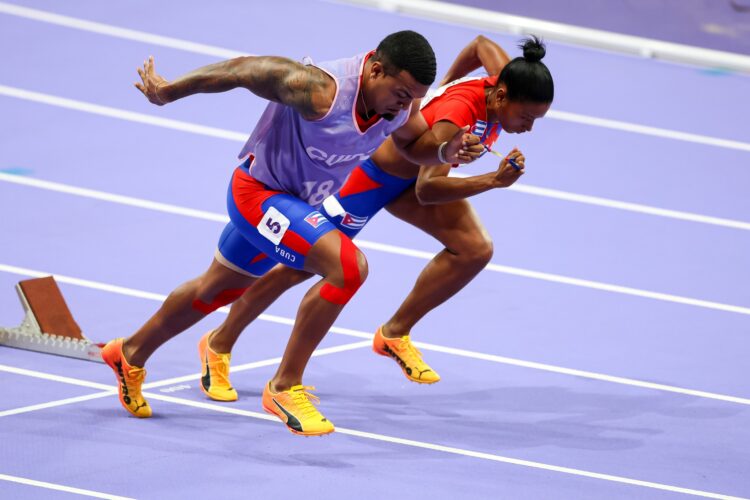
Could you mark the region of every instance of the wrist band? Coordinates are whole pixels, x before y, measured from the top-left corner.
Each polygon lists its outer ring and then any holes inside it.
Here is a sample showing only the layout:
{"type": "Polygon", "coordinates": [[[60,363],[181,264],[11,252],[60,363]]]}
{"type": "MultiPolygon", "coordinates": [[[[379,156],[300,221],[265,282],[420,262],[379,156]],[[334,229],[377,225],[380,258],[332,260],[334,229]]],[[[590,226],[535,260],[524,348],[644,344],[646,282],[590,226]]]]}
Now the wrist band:
{"type": "Polygon", "coordinates": [[[439,146],[437,155],[438,159],[441,164],[446,163],[447,163],[447,160],[444,155],[444,150],[447,145],[447,141],[445,142],[444,142],[439,146]]]}

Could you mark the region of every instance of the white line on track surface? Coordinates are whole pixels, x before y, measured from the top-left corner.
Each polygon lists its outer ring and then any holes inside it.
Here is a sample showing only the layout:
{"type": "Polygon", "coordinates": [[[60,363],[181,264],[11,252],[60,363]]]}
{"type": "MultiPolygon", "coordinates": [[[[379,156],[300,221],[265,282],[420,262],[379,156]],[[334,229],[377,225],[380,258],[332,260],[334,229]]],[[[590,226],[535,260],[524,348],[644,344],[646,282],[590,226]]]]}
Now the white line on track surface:
{"type": "MultiPolygon", "coordinates": [[[[73,404],[115,395],[117,394],[117,388],[110,388],[101,392],[68,398],[0,411],[0,418],[51,408],[73,404]]],[[[13,367],[6,365],[0,365],[0,372],[10,373],[87,387],[101,389],[104,385],[97,383],[84,381],[56,375],[50,375],[26,369],[13,367]]],[[[371,340],[367,340],[343,345],[317,349],[313,352],[312,357],[318,357],[362,348],[371,346],[371,340]]],[[[187,381],[197,380],[201,377],[201,373],[186,375],[143,384],[145,390],[167,386],[187,381]]],[[[258,368],[277,365],[281,362],[281,357],[274,358],[241,364],[232,367],[232,374],[258,368]]]]}
{"type": "Polygon", "coordinates": [[[78,488],[37,480],[4,474],[0,474],[0,480],[48,489],[81,495],[91,497],[112,500],[134,500],[133,498],[120,496],[89,490],[78,488]]]}
{"type": "MultiPolygon", "coordinates": [[[[115,37],[152,45],[162,46],[221,58],[231,58],[250,54],[220,47],[197,43],[186,40],[163,36],[102,23],[94,22],[41,10],[0,2],[0,13],[85,31],[107,36],[115,37]]],[[[717,147],[746,151],[750,151],[750,143],[713,137],[614,120],[555,110],[549,110],[547,118],[657,137],[690,142],[717,147]]]]}
{"type": "MultiPolygon", "coordinates": [[[[659,483],[565,467],[470,450],[379,434],[344,428],[336,427],[336,433],[367,439],[434,451],[527,467],[619,483],[686,494],[695,496],[728,500],[748,500],[716,493],[680,487],[659,483]]],[[[146,393],[150,398],[210,410],[266,420],[275,421],[275,417],[266,414],[231,408],[216,404],[199,402],[158,394],[146,393]]]]}
{"type": "Polygon", "coordinates": [[[8,3],[0,2],[0,13],[69,28],[147,44],[171,48],[198,54],[207,55],[225,59],[248,55],[250,55],[246,53],[171,37],[157,35],[146,32],[124,28],[108,24],[96,22],[8,3]]]}
{"type": "MultiPolygon", "coordinates": [[[[27,413],[40,410],[73,404],[115,395],[117,394],[117,390],[115,389],[96,393],[73,397],[42,403],[6,410],[0,411],[0,418],[27,413]]],[[[2,365],[0,365],[0,371],[11,372],[8,370],[4,370],[2,365]]],[[[28,373],[23,374],[28,376],[28,373]]]]}
{"type": "MultiPolygon", "coordinates": [[[[178,120],[164,118],[76,100],[0,85],[0,95],[36,102],[49,105],[108,117],[211,137],[225,139],[244,143],[247,137],[245,133],[200,125],[178,120]]],[[[627,211],[643,214],[743,230],[750,230],[750,222],[717,217],[682,211],[674,210],[599,197],[522,184],[516,184],[507,189],[515,192],[602,207],[627,211]]],[[[463,177],[468,175],[453,171],[452,175],[463,177]]],[[[7,173],[1,180],[10,181],[7,173]]],[[[155,205],[160,205],[155,202],[149,202],[155,205]]]]}
{"type": "MultiPolygon", "coordinates": [[[[717,493],[647,481],[555,465],[503,456],[495,454],[470,450],[369,432],[337,427],[335,433],[361,438],[456,455],[537,469],[635,486],[679,493],[707,498],[738,500],[744,500],[739,498],[717,493]]],[[[156,400],[213,411],[269,421],[277,421],[277,418],[263,413],[250,411],[217,404],[190,400],[156,393],[144,392],[144,396],[156,400]]],[[[23,370],[27,375],[51,380],[55,380],[55,375],[29,370],[23,370]]],[[[0,370],[13,371],[12,367],[0,365],[0,370]]],[[[60,377],[60,382],[70,383],[71,379],[67,377],[60,377]]],[[[87,381],[77,380],[75,385],[85,385],[87,381]]],[[[91,387],[101,385],[96,383],[91,383],[91,387]]]]}
{"type": "MultiPolygon", "coordinates": [[[[533,279],[650,299],[746,315],[750,315],[750,308],[746,307],[636,288],[548,273],[491,263],[486,266],[485,271],[490,271],[533,279]]],[[[20,176],[0,173],[0,181],[2,181],[121,204],[179,215],[225,223],[230,219],[225,215],[187,208],[155,202],[57,183],[20,176]]],[[[356,243],[360,248],[428,260],[432,259],[435,253],[364,240],[356,238],[356,243]]]]}
{"type": "MultiPolygon", "coordinates": [[[[586,371],[489,354],[420,342],[414,344],[424,350],[440,352],[457,356],[561,374],[566,375],[672,393],[745,405],[750,405],[750,399],[746,398],[697,390],[586,371]]],[[[159,294],[87,280],[54,274],[55,278],[58,282],[93,289],[105,291],[127,296],[163,302],[167,296],[159,294]]],[[[30,277],[41,277],[51,275],[52,273],[0,264],[0,271],[30,277]]],[[[329,331],[333,333],[371,340],[373,335],[367,332],[334,326],[329,331]]],[[[294,319],[265,314],[261,314],[257,319],[290,326],[294,324],[294,319]]],[[[99,389],[108,389],[107,385],[86,383],[86,386],[99,389]]],[[[184,377],[169,379],[167,385],[189,379],[184,377]]],[[[217,310],[224,313],[230,311],[226,306],[217,310]]],[[[14,373],[24,374],[24,369],[17,369],[14,373]]],[[[162,386],[160,382],[155,382],[150,387],[162,386]]],[[[357,348],[355,344],[348,344],[348,348],[357,348]]],[[[343,349],[347,346],[339,346],[331,349],[343,349]]],[[[77,383],[76,379],[71,379],[71,383],[77,383]]]]}
{"type": "MultiPolygon", "coordinates": [[[[324,348],[317,349],[313,352],[312,357],[317,357],[344,352],[369,347],[372,345],[371,340],[357,342],[324,348]]],[[[235,365],[231,365],[231,373],[235,373],[263,367],[278,365],[281,361],[281,356],[269,359],[235,365]]],[[[167,386],[183,382],[200,379],[201,373],[187,375],[144,384],[143,389],[149,389],[167,386]]]]}

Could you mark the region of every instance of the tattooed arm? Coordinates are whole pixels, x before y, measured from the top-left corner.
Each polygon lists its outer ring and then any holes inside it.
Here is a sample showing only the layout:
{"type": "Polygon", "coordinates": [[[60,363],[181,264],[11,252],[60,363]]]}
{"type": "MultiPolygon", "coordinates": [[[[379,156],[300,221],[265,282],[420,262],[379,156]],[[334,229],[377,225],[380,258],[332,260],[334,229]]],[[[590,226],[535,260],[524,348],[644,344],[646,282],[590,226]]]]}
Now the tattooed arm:
{"type": "Polygon", "coordinates": [[[162,105],[198,93],[212,93],[223,92],[237,88],[244,88],[263,98],[292,107],[305,119],[314,120],[323,117],[332,105],[335,92],[335,81],[323,71],[313,66],[307,66],[285,58],[270,56],[247,56],[232,59],[202,67],[170,82],[155,72],[153,57],[150,57],[138,71],[142,81],[134,84],[153,104],[162,105]]]}

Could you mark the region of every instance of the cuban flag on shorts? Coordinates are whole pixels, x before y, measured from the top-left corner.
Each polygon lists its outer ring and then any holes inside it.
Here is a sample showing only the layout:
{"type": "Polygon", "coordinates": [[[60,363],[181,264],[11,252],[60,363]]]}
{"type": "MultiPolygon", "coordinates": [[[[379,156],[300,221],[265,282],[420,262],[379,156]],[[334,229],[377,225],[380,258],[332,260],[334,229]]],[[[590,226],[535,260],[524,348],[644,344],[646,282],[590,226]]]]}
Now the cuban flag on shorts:
{"type": "Polygon", "coordinates": [[[345,213],[342,219],[341,225],[347,227],[354,229],[358,229],[362,228],[366,223],[369,217],[359,217],[349,213],[345,213]]]}
{"type": "Polygon", "coordinates": [[[313,227],[316,228],[323,223],[328,222],[328,219],[319,212],[315,211],[307,215],[304,220],[313,227]]]}

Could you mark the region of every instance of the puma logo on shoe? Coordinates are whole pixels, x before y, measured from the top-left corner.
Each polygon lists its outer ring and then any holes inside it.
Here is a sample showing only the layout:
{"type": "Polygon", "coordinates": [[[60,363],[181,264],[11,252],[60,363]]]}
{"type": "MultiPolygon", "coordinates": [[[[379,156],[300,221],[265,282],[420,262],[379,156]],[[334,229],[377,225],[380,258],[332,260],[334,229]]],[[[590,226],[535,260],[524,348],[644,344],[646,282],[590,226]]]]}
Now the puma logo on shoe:
{"type": "Polygon", "coordinates": [[[286,415],[287,419],[286,424],[291,428],[302,433],[303,431],[300,421],[293,415],[289,412],[273,398],[273,403],[286,415]]]}
{"type": "Polygon", "coordinates": [[[203,386],[203,388],[207,391],[209,390],[211,383],[211,379],[209,366],[208,361],[208,357],[206,357],[206,373],[205,375],[201,377],[201,382],[203,386]]]}
{"type": "Polygon", "coordinates": [[[137,413],[139,409],[142,408],[146,407],[148,406],[144,399],[143,404],[138,404],[137,400],[134,402],[136,403],[136,407],[132,410],[137,413]]]}
{"type": "Polygon", "coordinates": [[[406,364],[390,347],[387,343],[384,346],[384,350],[395,360],[400,364],[408,376],[412,374],[412,369],[406,365],[406,364]]]}
{"type": "Polygon", "coordinates": [[[117,361],[114,363],[117,369],[118,374],[120,378],[121,386],[121,390],[124,402],[129,405],[131,403],[131,399],[128,394],[129,394],[128,388],[126,383],[121,361],[117,361]]]}

